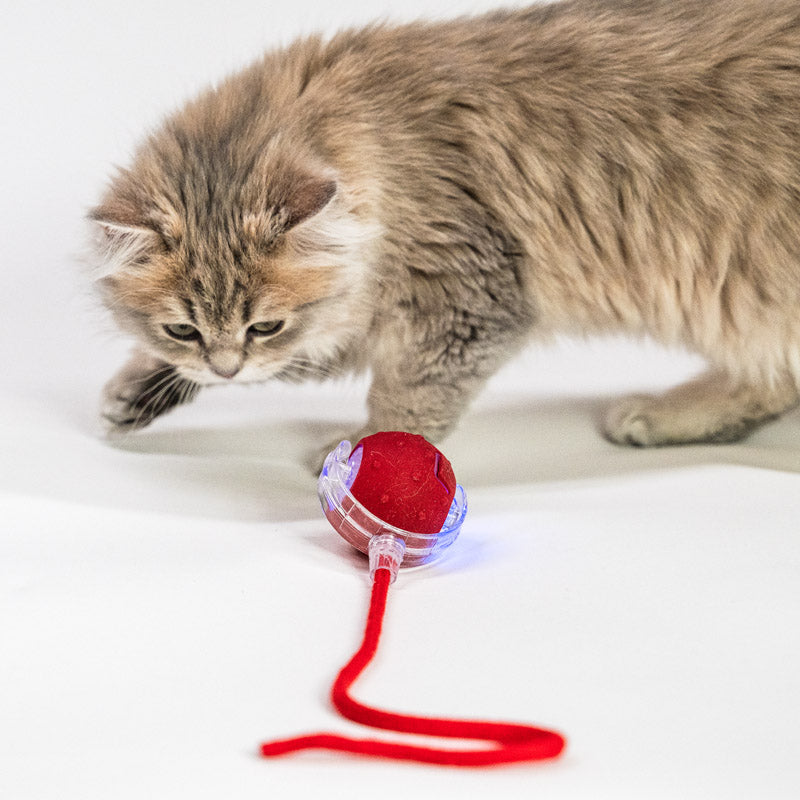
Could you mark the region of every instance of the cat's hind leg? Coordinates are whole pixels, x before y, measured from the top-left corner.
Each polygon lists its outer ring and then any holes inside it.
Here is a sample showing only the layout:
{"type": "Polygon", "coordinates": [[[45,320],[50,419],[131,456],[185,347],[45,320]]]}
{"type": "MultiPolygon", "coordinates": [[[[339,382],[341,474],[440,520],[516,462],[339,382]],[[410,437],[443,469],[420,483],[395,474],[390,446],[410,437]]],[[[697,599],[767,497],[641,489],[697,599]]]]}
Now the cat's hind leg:
{"type": "Polygon", "coordinates": [[[790,379],[767,386],[738,382],[724,373],[711,372],[657,396],[638,395],[626,398],[610,409],[603,423],[603,433],[611,442],[642,447],[697,443],[721,443],[737,441],[761,425],[797,405],[799,401],[797,385],[790,379]]]}
{"type": "Polygon", "coordinates": [[[199,389],[199,385],[180,376],[175,367],[140,351],[136,351],[130,359],[122,368],[104,387],[101,402],[101,415],[110,434],[134,430],[148,425],[153,419],[176,406],[193,400],[199,389]]]}

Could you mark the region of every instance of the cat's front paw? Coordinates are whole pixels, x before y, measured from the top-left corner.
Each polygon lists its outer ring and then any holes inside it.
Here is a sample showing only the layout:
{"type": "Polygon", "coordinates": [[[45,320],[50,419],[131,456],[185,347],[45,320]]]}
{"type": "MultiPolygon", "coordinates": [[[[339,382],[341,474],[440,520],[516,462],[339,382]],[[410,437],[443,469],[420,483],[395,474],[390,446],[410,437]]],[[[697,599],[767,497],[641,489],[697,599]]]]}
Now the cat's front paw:
{"type": "Polygon", "coordinates": [[[108,434],[124,433],[145,427],[157,417],[175,406],[193,399],[199,388],[196,384],[181,377],[171,365],[161,364],[145,371],[131,369],[129,364],[109,381],[103,391],[100,412],[108,434]]]}

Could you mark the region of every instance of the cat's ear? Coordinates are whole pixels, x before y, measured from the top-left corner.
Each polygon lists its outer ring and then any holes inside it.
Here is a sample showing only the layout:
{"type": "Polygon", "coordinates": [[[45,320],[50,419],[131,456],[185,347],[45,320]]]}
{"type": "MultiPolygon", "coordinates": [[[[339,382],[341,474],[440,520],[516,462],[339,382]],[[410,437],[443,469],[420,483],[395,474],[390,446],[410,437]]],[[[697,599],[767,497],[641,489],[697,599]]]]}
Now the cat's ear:
{"type": "Polygon", "coordinates": [[[328,176],[313,176],[306,173],[281,174],[276,170],[272,172],[273,183],[278,185],[278,192],[272,195],[265,204],[258,195],[262,192],[268,196],[269,189],[265,190],[256,187],[256,198],[251,198],[249,204],[251,208],[262,209],[243,214],[244,230],[254,241],[269,245],[278,237],[305,222],[310,222],[329,206],[337,193],[338,187],[336,180],[328,176]]]}
{"type": "Polygon", "coordinates": [[[298,267],[350,270],[364,261],[366,249],[380,234],[380,226],[355,211],[353,194],[344,182],[339,183],[335,172],[324,166],[314,168],[306,166],[284,173],[281,185],[283,193],[277,200],[272,199],[272,208],[277,208],[279,213],[265,217],[277,223],[276,236],[286,232],[289,246],[298,267]]]}
{"type": "Polygon", "coordinates": [[[294,181],[288,194],[282,204],[286,217],[285,230],[290,229],[321,212],[335,197],[337,190],[337,182],[329,177],[310,177],[304,176],[294,181]]]}
{"type": "Polygon", "coordinates": [[[89,211],[88,217],[94,229],[94,245],[99,257],[98,278],[106,277],[122,270],[137,266],[150,254],[158,250],[163,240],[159,233],[130,205],[112,200],[89,211]]]}

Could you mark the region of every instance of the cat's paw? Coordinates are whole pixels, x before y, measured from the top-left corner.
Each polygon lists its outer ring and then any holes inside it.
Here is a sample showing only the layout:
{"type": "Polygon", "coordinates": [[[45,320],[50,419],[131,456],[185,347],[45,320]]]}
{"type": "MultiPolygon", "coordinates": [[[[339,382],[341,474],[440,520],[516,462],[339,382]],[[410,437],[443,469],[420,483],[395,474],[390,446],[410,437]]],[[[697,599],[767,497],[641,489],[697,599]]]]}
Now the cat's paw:
{"type": "Polygon", "coordinates": [[[603,435],[612,443],[640,447],[656,446],[666,443],[664,440],[657,399],[646,395],[634,395],[624,399],[610,408],[603,421],[602,428],[603,435]]]}
{"type": "MultiPolygon", "coordinates": [[[[746,387],[733,391],[729,385],[712,375],[678,386],[662,395],[637,395],[626,398],[610,409],[604,421],[603,430],[606,437],[614,443],[645,447],[692,444],[729,443],[738,441],[760,425],[776,416],[787,404],[784,396],[778,396],[778,400],[746,387]]],[[[790,401],[796,395],[787,394],[790,401]]]]}
{"type": "Polygon", "coordinates": [[[145,427],[157,417],[175,406],[190,400],[196,395],[199,386],[181,377],[174,368],[168,365],[162,365],[144,373],[133,371],[127,366],[108,382],[102,393],[100,413],[107,434],[111,435],[129,432],[145,427]]]}
{"type": "Polygon", "coordinates": [[[100,415],[106,434],[113,435],[133,431],[144,427],[150,423],[155,417],[148,405],[140,383],[122,380],[114,377],[105,387],[101,397],[100,415]]]}
{"type": "Polygon", "coordinates": [[[150,420],[138,420],[135,404],[135,398],[124,396],[109,383],[104,390],[101,398],[100,413],[100,418],[104,432],[108,435],[112,436],[134,430],[147,424],[150,420]]]}

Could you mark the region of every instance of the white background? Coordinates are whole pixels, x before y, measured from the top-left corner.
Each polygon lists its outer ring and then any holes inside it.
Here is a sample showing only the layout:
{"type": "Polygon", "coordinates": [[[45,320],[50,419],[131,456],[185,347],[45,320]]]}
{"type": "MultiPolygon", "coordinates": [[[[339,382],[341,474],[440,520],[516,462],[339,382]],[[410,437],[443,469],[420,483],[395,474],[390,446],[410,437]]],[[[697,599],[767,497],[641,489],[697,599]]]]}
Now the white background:
{"type": "Polygon", "coordinates": [[[795,412],[738,446],[639,451],[619,449],[598,438],[595,418],[612,398],[631,389],[659,389],[696,372],[698,361],[643,342],[561,342],[527,351],[497,377],[444,447],[469,495],[471,509],[461,538],[442,563],[402,574],[391,591],[384,639],[376,662],[356,688],[359,698],[399,710],[526,721],[562,729],[570,741],[563,759],[546,765],[459,771],[310,753],[269,762],[255,756],[260,740],[322,729],[365,735],[328,709],[328,683],[359,641],[368,593],[364,563],[337,540],[319,511],[313,478],[302,467],[304,453],[362,418],[365,383],[213,390],[128,441],[109,443],[99,435],[96,417],[98,390],[128,352],[98,309],[79,261],[83,217],[115,163],[124,163],[141,132],[203,85],[295,35],[374,19],[445,15],[481,7],[458,2],[192,2],[25,2],[4,9],[0,31],[2,188],[0,216],[0,796],[5,800],[306,797],[793,798],[800,796],[800,586],[800,418],[795,412]]]}

